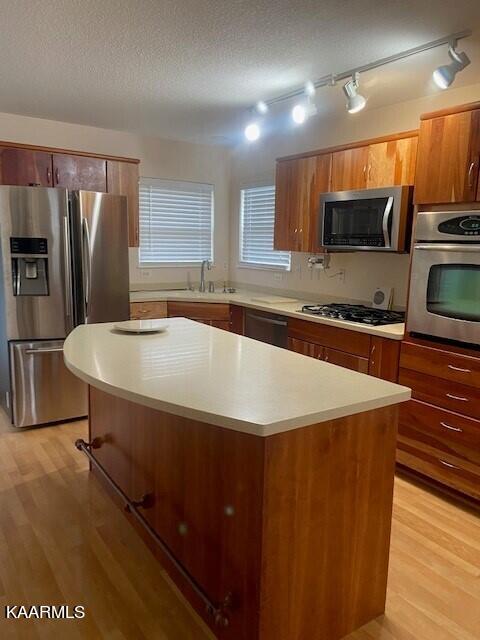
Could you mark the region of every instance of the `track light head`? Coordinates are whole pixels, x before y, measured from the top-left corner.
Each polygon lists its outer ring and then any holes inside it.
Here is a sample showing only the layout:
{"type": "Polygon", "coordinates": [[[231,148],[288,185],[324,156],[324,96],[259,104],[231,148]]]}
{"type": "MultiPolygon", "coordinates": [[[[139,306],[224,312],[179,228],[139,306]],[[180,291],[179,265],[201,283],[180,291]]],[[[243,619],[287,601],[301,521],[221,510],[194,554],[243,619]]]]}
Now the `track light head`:
{"type": "Polygon", "coordinates": [[[261,134],[260,126],[255,122],[251,122],[245,127],[244,134],[248,142],[253,142],[258,140],[261,134]]]}
{"type": "Polygon", "coordinates": [[[315,86],[313,82],[309,80],[309,81],[306,82],[304,90],[305,91],[305,95],[309,98],[313,97],[315,94],[316,90],[315,86]]]}
{"type": "Polygon", "coordinates": [[[359,93],[358,94],[359,82],[359,74],[355,73],[350,80],[346,82],[343,88],[344,93],[347,98],[347,102],[346,107],[348,112],[353,114],[358,112],[364,108],[366,104],[366,98],[359,93]]]}
{"type": "Polygon", "coordinates": [[[255,109],[259,115],[265,115],[269,110],[269,108],[267,104],[263,101],[258,101],[256,104],[255,109]]]}
{"type": "Polygon", "coordinates": [[[295,124],[302,124],[306,121],[307,117],[307,111],[304,105],[302,104],[297,104],[293,107],[292,112],[292,118],[295,124]]]}
{"type": "Polygon", "coordinates": [[[470,60],[465,52],[456,52],[454,43],[449,45],[448,54],[452,61],[451,63],[438,67],[433,73],[433,80],[438,87],[442,89],[447,89],[453,82],[455,80],[456,74],[470,64],[470,60]]]}

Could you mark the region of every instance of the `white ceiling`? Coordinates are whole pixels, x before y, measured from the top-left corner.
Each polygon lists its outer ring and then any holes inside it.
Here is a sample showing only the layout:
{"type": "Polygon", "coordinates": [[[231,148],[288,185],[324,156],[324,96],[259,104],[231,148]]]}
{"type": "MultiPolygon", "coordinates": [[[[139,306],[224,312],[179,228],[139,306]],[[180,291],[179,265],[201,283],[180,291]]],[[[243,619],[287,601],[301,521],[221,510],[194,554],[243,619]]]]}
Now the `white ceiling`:
{"type": "MultiPolygon", "coordinates": [[[[480,27],[480,0],[41,0],[0,0],[0,111],[201,142],[234,143],[241,133],[249,105],[260,99],[267,99],[326,73],[342,71],[463,29],[480,27]]],[[[363,75],[362,85],[372,107],[417,97],[435,91],[429,81],[432,69],[447,59],[445,48],[363,75]]],[[[480,82],[480,43],[477,35],[461,43],[472,59],[472,65],[459,75],[455,86],[480,82]]],[[[320,116],[344,105],[340,87],[322,89],[318,97],[320,116]]]]}

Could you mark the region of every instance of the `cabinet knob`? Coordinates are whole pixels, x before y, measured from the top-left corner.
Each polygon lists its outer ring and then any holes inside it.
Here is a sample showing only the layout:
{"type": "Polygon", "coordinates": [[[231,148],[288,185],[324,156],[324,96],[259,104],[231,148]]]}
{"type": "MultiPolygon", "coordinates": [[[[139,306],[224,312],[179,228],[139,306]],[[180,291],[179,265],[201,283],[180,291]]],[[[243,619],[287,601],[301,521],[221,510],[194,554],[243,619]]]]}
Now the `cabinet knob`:
{"type": "Polygon", "coordinates": [[[226,516],[231,517],[233,517],[235,514],[235,507],[234,509],[233,505],[226,505],[224,508],[224,512],[226,516]]]}
{"type": "Polygon", "coordinates": [[[178,526],[178,531],[181,536],[186,536],[188,532],[188,525],[184,522],[180,522],[178,526]]]}

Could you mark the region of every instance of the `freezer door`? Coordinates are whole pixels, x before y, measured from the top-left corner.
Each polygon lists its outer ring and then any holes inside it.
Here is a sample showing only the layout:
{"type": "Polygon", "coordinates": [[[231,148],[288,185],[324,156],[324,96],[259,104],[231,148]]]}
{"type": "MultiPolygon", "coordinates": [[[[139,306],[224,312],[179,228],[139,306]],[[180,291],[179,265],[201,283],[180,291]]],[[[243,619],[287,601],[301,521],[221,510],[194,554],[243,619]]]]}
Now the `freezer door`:
{"type": "Polygon", "coordinates": [[[75,254],[76,324],[87,323],[96,323],[129,319],[129,283],[127,197],[94,192],[80,191],[71,193],[72,228],[75,236],[75,254]]]}
{"type": "Polygon", "coordinates": [[[9,340],[56,339],[65,338],[73,326],[73,311],[71,285],[70,252],[68,225],[68,192],[62,189],[31,187],[0,186],[0,221],[1,301],[0,306],[5,308],[6,334],[9,340]]]}
{"type": "Polygon", "coordinates": [[[64,420],[84,416],[88,414],[87,385],[69,371],[64,364],[63,355],[63,341],[37,341],[33,342],[10,342],[10,356],[12,399],[12,415],[14,426],[23,427],[64,420]]]}

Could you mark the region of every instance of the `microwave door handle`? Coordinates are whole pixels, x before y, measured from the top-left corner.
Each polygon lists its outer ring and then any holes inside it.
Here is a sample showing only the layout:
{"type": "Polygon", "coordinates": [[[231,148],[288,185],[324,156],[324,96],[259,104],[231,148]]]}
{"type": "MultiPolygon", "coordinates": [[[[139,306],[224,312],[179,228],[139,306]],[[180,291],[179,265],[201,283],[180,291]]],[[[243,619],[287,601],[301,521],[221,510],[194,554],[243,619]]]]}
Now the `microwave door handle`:
{"type": "Polygon", "coordinates": [[[393,196],[388,197],[384,212],[382,225],[383,237],[384,235],[385,248],[391,248],[391,240],[388,225],[393,205],[393,196]]]}

